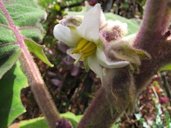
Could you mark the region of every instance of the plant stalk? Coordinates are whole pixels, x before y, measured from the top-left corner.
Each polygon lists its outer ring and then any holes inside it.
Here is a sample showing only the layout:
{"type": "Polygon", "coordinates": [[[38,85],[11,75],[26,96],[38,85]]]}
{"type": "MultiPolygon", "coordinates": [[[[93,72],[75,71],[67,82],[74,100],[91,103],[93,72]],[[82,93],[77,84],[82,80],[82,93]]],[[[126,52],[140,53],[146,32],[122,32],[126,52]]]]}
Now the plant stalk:
{"type": "Polygon", "coordinates": [[[14,33],[16,38],[16,44],[18,44],[19,45],[21,49],[21,53],[20,60],[22,67],[27,76],[29,84],[31,88],[35,98],[37,102],[39,107],[47,120],[48,123],[51,128],[56,128],[56,122],[60,120],[60,116],[59,113],[56,108],[54,103],[42,78],[37,66],[34,61],[32,56],[28,50],[26,45],[25,45],[23,36],[21,34],[18,29],[15,25],[3,2],[3,0],[0,0],[0,8],[4,14],[8,22],[8,24],[10,28],[14,33]]]}

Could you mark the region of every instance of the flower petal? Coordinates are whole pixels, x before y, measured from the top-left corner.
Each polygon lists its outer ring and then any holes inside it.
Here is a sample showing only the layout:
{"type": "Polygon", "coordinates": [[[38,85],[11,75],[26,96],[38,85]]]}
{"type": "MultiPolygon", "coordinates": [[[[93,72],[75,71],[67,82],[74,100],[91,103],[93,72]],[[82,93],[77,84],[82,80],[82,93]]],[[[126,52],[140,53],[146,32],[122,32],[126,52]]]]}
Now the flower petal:
{"type": "Polygon", "coordinates": [[[108,60],[103,50],[101,49],[103,48],[97,48],[96,54],[97,58],[97,59],[99,63],[100,64],[105,67],[108,68],[121,68],[126,66],[130,64],[128,61],[112,61],[108,60]]]}
{"type": "Polygon", "coordinates": [[[86,39],[90,41],[97,42],[99,39],[99,33],[100,23],[101,17],[100,19],[101,13],[101,9],[100,4],[96,4],[96,5],[85,13],[84,18],[81,24],[78,28],[78,32],[80,35],[81,36],[86,39]]]}
{"type": "Polygon", "coordinates": [[[88,64],[88,65],[93,72],[98,76],[96,77],[102,78],[103,73],[103,69],[102,68],[99,64],[97,60],[96,56],[91,56],[87,58],[88,64]]]}
{"type": "Polygon", "coordinates": [[[78,41],[79,41],[81,37],[77,34],[76,30],[72,30],[66,26],[59,24],[57,24],[54,28],[53,33],[55,37],[56,38],[60,41],[64,42],[64,43],[70,47],[74,47],[78,41]]]}

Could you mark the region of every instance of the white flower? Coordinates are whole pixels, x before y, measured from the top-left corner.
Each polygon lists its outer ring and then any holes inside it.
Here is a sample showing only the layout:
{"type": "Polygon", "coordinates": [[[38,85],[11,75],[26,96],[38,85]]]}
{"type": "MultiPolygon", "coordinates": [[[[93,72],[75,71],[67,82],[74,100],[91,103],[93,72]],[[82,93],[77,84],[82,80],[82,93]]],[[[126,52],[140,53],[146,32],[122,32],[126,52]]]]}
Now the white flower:
{"type": "Polygon", "coordinates": [[[57,24],[54,28],[53,33],[56,38],[64,43],[71,48],[66,52],[70,55],[77,61],[84,61],[89,67],[92,70],[96,73],[98,77],[102,78],[102,73],[103,75],[102,69],[103,67],[108,68],[120,68],[125,66],[129,64],[129,62],[127,61],[119,61],[113,62],[115,61],[110,61],[106,56],[104,52],[104,47],[102,42],[100,39],[100,27],[101,27],[105,24],[106,24],[104,16],[101,10],[100,4],[96,4],[95,6],[90,9],[86,12],[85,11],[84,17],[82,21],[79,26],[73,27],[66,26],[62,24],[57,24]]]}

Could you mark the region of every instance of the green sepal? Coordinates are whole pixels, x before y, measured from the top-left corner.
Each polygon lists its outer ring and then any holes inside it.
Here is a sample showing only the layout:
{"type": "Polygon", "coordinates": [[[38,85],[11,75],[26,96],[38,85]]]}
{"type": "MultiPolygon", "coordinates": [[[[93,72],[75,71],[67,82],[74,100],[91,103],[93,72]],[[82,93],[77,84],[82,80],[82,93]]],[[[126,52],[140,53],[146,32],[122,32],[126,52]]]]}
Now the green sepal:
{"type": "Polygon", "coordinates": [[[121,42],[117,43],[118,44],[112,46],[112,50],[114,50],[115,56],[115,57],[119,59],[128,61],[134,64],[139,65],[141,64],[141,60],[146,59],[151,59],[151,55],[145,51],[138,49],[134,48],[127,43],[124,43],[121,42]]]}
{"type": "Polygon", "coordinates": [[[43,46],[41,45],[40,45],[34,41],[30,39],[25,39],[25,41],[24,39],[25,43],[27,46],[30,52],[31,52],[46,64],[51,67],[53,67],[53,64],[51,63],[50,62],[46,56],[43,50],[43,46]]]}

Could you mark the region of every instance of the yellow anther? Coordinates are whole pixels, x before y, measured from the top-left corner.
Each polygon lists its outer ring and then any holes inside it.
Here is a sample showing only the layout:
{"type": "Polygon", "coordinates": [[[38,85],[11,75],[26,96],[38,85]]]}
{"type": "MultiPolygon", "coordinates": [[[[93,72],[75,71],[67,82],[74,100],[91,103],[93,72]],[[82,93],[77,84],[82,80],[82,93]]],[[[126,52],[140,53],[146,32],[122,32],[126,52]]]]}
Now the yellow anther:
{"type": "Polygon", "coordinates": [[[74,50],[73,49],[72,53],[79,53],[82,48],[84,48],[84,46],[89,42],[87,40],[83,39],[81,39],[78,43],[78,44],[74,50]]]}
{"type": "Polygon", "coordinates": [[[83,60],[84,60],[88,57],[94,53],[95,53],[94,49],[93,51],[83,54],[82,55],[80,59],[83,60]]]}
{"type": "Polygon", "coordinates": [[[88,53],[92,51],[93,49],[93,52],[96,48],[96,46],[93,42],[89,42],[84,46],[85,47],[81,49],[80,52],[84,54],[84,53],[88,53]]]}
{"type": "Polygon", "coordinates": [[[95,43],[87,41],[88,40],[82,39],[78,42],[77,46],[73,49],[72,53],[75,54],[73,53],[80,54],[80,58],[76,61],[82,60],[83,61],[88,57],[94,53],[95,53],[97,47],[95,43]]]}

